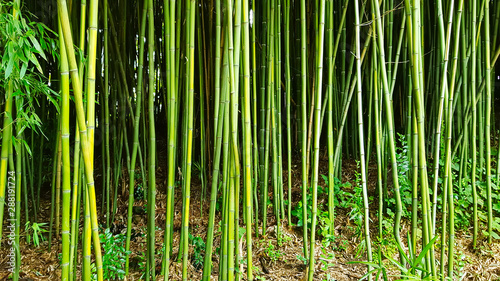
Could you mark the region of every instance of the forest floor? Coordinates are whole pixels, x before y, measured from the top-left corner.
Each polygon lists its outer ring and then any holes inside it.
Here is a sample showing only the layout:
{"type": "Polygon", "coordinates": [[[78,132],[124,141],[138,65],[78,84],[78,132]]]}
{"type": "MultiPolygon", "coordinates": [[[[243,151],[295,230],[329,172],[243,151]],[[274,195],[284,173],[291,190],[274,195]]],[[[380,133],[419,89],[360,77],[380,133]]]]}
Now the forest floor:
{"type": "MultiPolygon", "coordinates": [[[[307,270],[302,258],[302,227],[291,226],[285,221],[282,227],[282,239],[276,239],[276,223],[272,208],[268,208],[268,226],[265,237],[253,235],[253,261],[255,280],[304,280],[307,270]]],[[[315,267],[315,280],[359,280],[367,272],[366,265],[349,262],[366,260],[366,254],[357,254],[363,239],[355,221],[349,213],[351,209],[336,207],[335,226],[335,237],[328,246],[318,237],[315,249],[316,262],[315,267]]],[[[457,230],[455,241],[455,280],[500,280],[500,245],[497,240],[490,245],[486,243],[486,238],[480,233],[476,250],[472,246],[472,228],[457,230]]],[[[22,227],[21,248],[22,259],[21,280],[59,280],[61,273],[59,254],[61,250],[60,238],[55,238],[52,249],[48,251],[48,242],[44,240],[38,248],[26,243],[24,227],[22,227]]],[[[378,228],[376,190],[376,166],[369,166],[368,184],[369,195],[374,202],[370,209],[370,231],[374,245],[382,245],[383,259],[391,279],[397,279],[398,269],[385,257],[388,255],[397,260],[397,249],[394,243],[386,241],[394,241],[392,234],[387,234],[382,243],[376,242],[378,228]]],[[[165,226],[166,196],[166,165],[161,159],[157,171],[156,221],[156,273],[160,272],[163,237],[163,230],[165,226]]],[[[198,178],[194,177],[191,191],[190,224],[190,233],[195,237],[199,237],[205,242],[208,222],[209,200],[201,200],[201,184],[198,178]]],[[[128,280],[141,280],[141,271],[146,250],[146,213],[134,215],[133,232],[140,234],[131,242],[131,273],[128,280]]],[[[176,191],[173,246],[173,261],[170,266],[171,280],[181,280],[182,262],[177,257],[181,225],[181,193],[176,191]]],[[[114,232],[126,232],[127,196],[118,196],[118,208],[113,227],[114,232]]],[[[197,250],[190,244],[189,280],[201,280],[202,270],[200,266],[195,267],[195,254],[204,255],[204,249],[197,250]]],[[[296,203],[301,200],[301,187],[300,166],[292,165],[292,201],[296,203]]],[[[356,163],[352,161],[343,161],[343,182],[356,183],[356,163]]],[[[42,198],[39,222],[48,222],[50,217],[50,195],[48,187],[42,198]]],[[[6,280],[8,275],[7,254],[9,250],[5,241],[0,249],[0,280],[6,280]]],[[[212,280],[217,280],[219,260],[219,255],[215,250],[220,244],[220,232],[216,232],[214,246],[212,280]]],[[[239,269],[246,273],[246,245],[244,237],[238,244],[243,259],[239,269]]],[[[409,220],[402,220],[401,235],[406,246],[407,234],[411,228],[409,220]]],[[[328,159],[322,159],[320,165],[320,174],[327,175],[328,159]]],[[[326,193],[318,199],[325,210],[327,203],[326,193]]],[[[122,180],[119,184],[119,189],[128,189],[128,181],[122,180]]],[[[342,187],[343,191],[354,194],[353,185],[342,187]]],[[[135,202],[134,206],[143,207],[146,201],[140,200],[135,202]]],[[[286,190],[288,176],[284,170],[284,185],[286,190]]],[[[436,261],[440,256],[440,247],[436,247],[436,261]]],[[[292,223],[297,224],[296,218],[292,216],[292,223]]],[[[320,179],[320,185],[325,186],[325,182],[320,179]]],[[[216,222],[220,221],[220,216],[216,215],[216,222]]],[[[97,190],[98,199],[101,193],[97,190]]],[[[374,254],[378,251],[374,246],[374,254]]],[[[4,222],[4,234],[6,230],[4,222]]]]}

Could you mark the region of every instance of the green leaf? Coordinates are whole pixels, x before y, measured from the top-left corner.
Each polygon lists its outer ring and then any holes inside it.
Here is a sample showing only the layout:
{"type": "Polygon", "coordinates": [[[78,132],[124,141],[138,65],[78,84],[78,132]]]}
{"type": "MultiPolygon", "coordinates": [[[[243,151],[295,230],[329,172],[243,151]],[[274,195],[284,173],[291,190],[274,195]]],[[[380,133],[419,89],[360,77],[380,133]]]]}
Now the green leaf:
{"type": "Polygon", "coordinates": [[[34,47],[40,55],[41,56],[46,60],[47,60],[45,55],[39,43],[33,35],[30,35],[29,38],[31,41],[34,47]]]}
{"type": "Polygon", "coordinates": [[[368,279],[366,278],[371,275],[375,272],[379,272],[381,270],[377,269],[374,269],[368,272],[359,279],[360,280],[368,279]]]}
{"type": "Polygon", "coordinates": [[[5,79],[8,79],[12,73],[14,65],[14,58],[15,57],[11,56],[9,58],[8,64],[5,71],[5,79]]]}
{"type": "Polygon", "coordinates": [[[23,53],[23,49],[18,48],[15,54],[15,58],[25,63],[27,63],[29,62],[27,58],[30,52],[28,48],[25,49],[23,53]],[[26,52],[26,56],[25,54],[26,52]]]}
{"type": "Polygon", "coordinates": [[[389,256],[386,257],[395,265],[403,272],[405,273],[408,272],[408,269],[407,269],[402,265],[400,263],[393,259],[389,256]]]}
{"type": "Polygon", "coordinates": [[[328,183],[328,177],[322,174],[321,175],[321,176],[324,180],[327,185],[328,183]]]}
{"type": "MultiPolygon", "coordinates": [[[[500,237],[496,232],[492,231],[491,234],[492,238],[496,240],[500,239],[500,237]]],[[[482,231],[483,233],[486,237],[490,236],[490,233],[485,230],[482,231]]]]}
{"type": "Polygon", "coordinates": [[[42,74],[43,74],[43,71],[39,63],[37,58],[35,57],[33,53],[29,52],[29,55],[27,55],[28,59],[35,65],[38,71],[42,74]]]}
{"type": "Polygon", "coordinates": [[[421,252],[413,263],[412,268],[416,268],[420,263],[422,259],[423,259],[425,255],[431,248],[434,244],[435,241],[437,240],[438,236],[436,235],[422,250],[421,252]]]}
{"type": "Polygon", "coordinates": [[[31,157],[32,153],[28,144],[23,138],[21,141],[24,145],[26,150],[31,157]]]}
{"type": "Polygon", "coordinates": [[[20,75],[20,79],[22,79],[24,76],[26,72],[27,68],[28,65],[25,63],[23,63],[21,67],[20,75]]]}
{"type": "Polygon", "coordinates": [[[362,264],[367,265],[376,269],[380,269],[382,268],[379,264],[371,262],[361,261],[351,261],[347,263],[350,264],[362,264]]]}

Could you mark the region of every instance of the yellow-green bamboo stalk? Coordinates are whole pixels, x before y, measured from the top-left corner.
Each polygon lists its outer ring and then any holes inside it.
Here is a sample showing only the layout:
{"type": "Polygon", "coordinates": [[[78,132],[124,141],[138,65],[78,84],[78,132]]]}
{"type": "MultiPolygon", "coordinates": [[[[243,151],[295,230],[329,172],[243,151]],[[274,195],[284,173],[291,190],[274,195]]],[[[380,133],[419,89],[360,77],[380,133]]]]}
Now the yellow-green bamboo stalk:
{"type": "Polygon", "coordinates": [[[13,83],[11,79],[7,85],[5,96],[5,105],[3,126],[2,133],[2,146],[1,150],[0,171],[0,242],[1,242],[3,226],[3,219],[5,199],[5,192],[7,184],[7,171],[8,167],[9,147],[11,147],[11,143],[12,129],[11,125],[12,103],[13,83]]]}
{"type": "MultiPolygon", "coordinates": [[[[139,147],[139,127],[140,123],[143,83],[143,72],[144,54],[145,36],[146,22],[147,8],[148,0],[144,1],[139,38],[139,51],[137,87],[136,109],[134,123],[134,129],[132,153],[129,170],[129,195],[127,215],[127,228],[126,247],[126,251],[130,251],[130,243],[132,224],[135,183],[135,168],[137,152],[139,147]]],[[[126,256],[125,273],[127,276],[129,272],[129,255],[126,256]]],[[[105,0],[105,4],[107,7],[107,0],[105,0]]]]}
{"type": "MultiPolygon", "coordinates": [[[[364,218],[364,231],[368,262],[372,262],[372,256],[369,223],[370,218],[369,213],[367,178],[366,160],[365,157],[364,141],[363,130],[364,132],[363,119],[362,94],[362,81],[360,43],[360,30],[359,7],[358,0],[354,0],[355,12],[355,38],[356,46],[355,48],[357,88],[358,116],[358,136],[360,156],[361,179],[363,194],[364,218]]],[[[368,273],[372,268],[368,265],[368,273]]],[[[371,275],[369,275],[367,279],[371,280],[371,275]]]]}
{"type": "MultiPolygon", "coordinates": [[[[490,1],[484,1],[485,9],[484,8],[485,20],[485,54],[486,74],[485,72],[486,88],[486,120],[485,124],[486,130],[486,172],[487,194],[487,205],[488,219],[487,223],[488,239],[488,243],[491,244],[493,231],[492,227],[493,223],[492,194],[492,186],[491,163],[491,124],[492,92],[492,88],[491,81],[493,78],[491,74],[492,72],[491,62],[490,29],[490,17],[489,13],[490,9],[490,1]]],[[[453,260],[450,261],[449,271],[451,275],[453,260]]]]}
{"type": "MultiPolygon", "coordinates": [[[[320,124],[322,83],[323,61],[323,53],[325,18],[325,0],[320,0],[318,14],[317,13],[318,29],[316,32],[317,39],[316,46],[316,69],[315,90],[314,99],[315,97],[314,120],[314,142],[313,146],[314,148],[312,174],[312,197],[313,202],[312,211],[311,236],[310,244],[309,259],[308,281],[312,281],[314,273],[315,240],[317,219],[317,205],[319,169],[319,149],[321,130],[320,124]]],[[[307,223],[306,219],[303,223],[307,223]]]]}
{"type": "MultiPolygon", "coordinates": [[[[79,77],[77,64],[73,46],[73,41],[70,24],[66,0],[58,0],[58,11],[61,23],[63,33],[64,41],[66,47],[68,60],[74,95],[74,99],[76,104],[76,113],[80,131],[82,150],[85,166],[85,172],[88,186],[89,198],[89,202],[91,210],[92,233],[93,237],[97,273],[99,281],[103,280],[102,259],[101,247],[98,230],[98,225],[94,179],[91,158],[90,146],[88,140],[86,123],[84,113],[81,84],[79,77]]],[[[96,0],[92,0],[92,2],[97,2],[96,0]]]]}
{"type": "Polygon", "coordinates": [[[188,38],[189,42],[188,59],[188,67],[186,70],[186,74],[189,80],[189,86],[186,101],[188,102],[187,107],[188,112],[186,113],[187,119],[187,151],[186,156],[187,166],[185,178],[185,202],[183,207],[184,219],[182,225],[184,229],[183,234],[184,234],[183,241],[184,243],[182,252],[183,256],[182,279],[186,281],[188,280],[187,271],[188,255],[189,251],[188,250],[189,219],[190,191],[192,168],[192,152],[193,130],[193,112],[194,90],[194,70],[195,26],[196,18],[195,13],[197,4],[195,0],[191,0],[187,3],[188,7],[188,38]]]}
{"type": "Polygon", "coordinates": [[[243,84],[244,98],[244,119],[245,133],[244,146],[244,166],[245,164],[244,182],[246,206],[245,210],[246,214],[246,233],[247,255],[247,279],[251,281],[253,280],[252,267],[252,229],[251,225],[252,217],[252,174],[251,159],[252,155],[251,150],[251,127],[250,104],[250,35],[248,18],[249,14],[249,5],[248,0],[243,0],[243,7],[242,11],[243,19],[243,50],[244,80],[243,84]]]}
{"type": "Polygon", "coordinates": [[[91,0],[89,10],[89,28],[88,32],[89,38],[89,54],[87,58],[87,87],[86,91],[87,95],[87,124],[89,148],[91,168],[93,169],[94,155],[94,141],[95,119],[95,104],[96,70],[97,33],[98,11],[98,4],[97,0],[91,0]]]}
{"type": "Polygon", "coordinates": [[[62,232],[62,280],[69,280],[70,238],[70,205],[71,183],[71,178],[70,174],[71,170],[70,164],[69,133],[69,76],[68,65],[64,43],[64,36],[61,32],[59,22],[59,28],[61,60],[60,69],[61,77],[62,111],[60,116],[61,118],[61,136],[63,160],[63,182],[62,186],[63,192],[62,232]]]}

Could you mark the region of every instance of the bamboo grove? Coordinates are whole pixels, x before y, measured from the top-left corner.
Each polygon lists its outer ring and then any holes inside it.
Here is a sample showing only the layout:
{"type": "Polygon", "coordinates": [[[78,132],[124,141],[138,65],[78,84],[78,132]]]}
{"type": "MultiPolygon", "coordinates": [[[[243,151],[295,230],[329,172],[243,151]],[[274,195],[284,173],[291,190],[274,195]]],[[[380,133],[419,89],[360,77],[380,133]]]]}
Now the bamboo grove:
{"type": "MultiPolygon", "coordinates": [[[[307,280],[314,280],[318,248],[318,186],[322,185],[319,161],[327,156],[327,197],[329,233],[335,235],[335,181],[342,178],[345,159],[358,160],[363,202],[363,237],[366,248],[365,262],[370,280],[379,271],[374,256],[381,256],[379,244],[384,238],[395,242],[401,264],[413,273],[442,280],[454,277],[456,185],[469,180],[472,197],[472,243],[475,248],[480,238],[495,239],[495,188],[500,182],[500,171],[495,112],[495,68],[499,53],[500,2],[485,0],[384,0],[293,0],[193,0],[135,1],[61,0],[53,1],[17,0],[0,5],[3,20],[17,21],[29,10],[53,32],[15,35],[31,44],[30,54],[23,53],[20,38],[2,33],[2,121],[0,177],[0,232],[2,246],[7,245],[8,214],[15,210],[15,245],[19,244],[21,221],[36,221],[41,211],[40,198],[46,181],[51,195],[49,248],[56,245],[62,254],[61,275],[63,280],[91,280],[94,271],[98,280],[104,280],[100,232],[117,221],[118,202],[127,202],[126,250],[130,253],[135,197],[143,196],[147,206],[147,231],[145,280],[171,279],[172,264],[182,262],[182,280],[190,279],[190,233],[194,208],[209,206],[202,280],[217,276],[222,280],[254,280],[253,242],[258,238],[281,235],[281,230],[297,223],[291,209],[301,203],[302,208],[302,254],[308,262],[307,280]],[[404,153],[410,164],[405,175],[410,181],[411,202],[402,200],[401,165],[397,152],[403,138],[408,145],[404,153]],[[369,204],[369,170],[376,170],[375,200],[369,204]],[[192,201],[196,175],[201,181],[201,207],[192,201]],[[403,212],[410,211],[408,235],[402,233],[403,212]],[[166,194],[165,209],[157,210],[159,189],[166,194]],[[392,222],[392,234],[382,234],[384,219],[392,222]],[[10,183],[15,177],[15,203],[9,201],[10,183]],[[424,267],[408,264],[409,256],[418,257],[424,267]],[[294,184],[302,186],[300,198],[291,196],[294,184]],[[386,198],[394,198],[394,211],[388,214],[386,198]],[[157,179],[158,169],[166,170],[165,184],[157,179]],[[36,76],[41,85],[35,88],[28,81],[36,76]],[[139,178],[145,190],[136,193],[139,178]],[[174,228],[175,219],[182,221],[180,229],[174,228]],[[214,255],[220,255],[218,266],[214,267],[214,255]],[[486,190],[486,203],[479,197],[486,190]],[[312,205],[305,199],[312,194],[312,205]],[[267,233],[273,224],[276,232],[267,233]],[[220,235],[220,245],[213,244],[220,235]]],[[[19,281],[20,250],[17,246],[14,279],[19,281]]],[[[125,260],[125,275],[129,274],[129,253],[125,260]]]]}

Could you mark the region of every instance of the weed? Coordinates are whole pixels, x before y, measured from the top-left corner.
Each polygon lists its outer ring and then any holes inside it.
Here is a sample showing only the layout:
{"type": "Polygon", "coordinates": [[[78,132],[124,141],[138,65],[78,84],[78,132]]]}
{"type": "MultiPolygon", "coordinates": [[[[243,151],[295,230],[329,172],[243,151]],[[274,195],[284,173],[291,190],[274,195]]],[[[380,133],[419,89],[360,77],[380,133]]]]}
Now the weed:
{"type": "Polygon", "coordinates": [[[296,255],[296,258],[300,261],[305,265],[307,264],[307,260],[304,256],[300,255],[296,255]]]}
{"type": "MultiPolygon", "coordinates": [[[[396,158],[398,165],[398,179],[400,190],[401,201],[403,208],[402,217],[410,218],[411,214],[410,209],[404,206],[411,206],[412,202],[412,184],[410,176],[410,160],[408,154],[408,143],[405,135],[399,134],[398,135],[401,146],[396,148],[396,158]]],[[[387,207],[387,212],[393,215],[396,208],[396,200],[394,196],[390,196],[384,200],[387,207]]]]}
{"type": "Polygon", "coordinates": [[[47,223],[32,223],[31,226],[29,220],[25,225],[26,236],[27,242],[29,245],[31,242],[31,238],[33,238],[33,243],[37,248],[40,244],[40,239],[45,242],[45,239],[42,233],[47,232],[49,232],[43,227],[46,227],[47,223]]]}
{"type": "MultiPolygon", "coordinates": [[[[292,240],[293,239],[289,236],[283,233],[282,232],[282,236],[281,234],[277,239],[277,242],[278,246],[283,246],[281,245],[286,244],[292,240]]],[[[241,240],[241,237],[240,238],[241,240]]]]}
{"type": "Polygon", "coordinates": [[[266,249],[265,250],[266,255],[270,258],[271,262],[275,262],[279,260],[280,258],[284,256],[284,253],[281,251],[277,249],[275,249],[275,246],[270,242],[272,241],[268,241],[268,245],[266,249]]]}
{"type": "MultiPolygon", "coordinates": [[[[319,199],[318,200],[317,219],[319,227],[318,234],[324,238],[330,236],[330,230],[331,224],[329,216],[328,211],[324,211],[325,208],[319,199]]],[[[292,211],[292,215],[297,218],[297,226],[304,226],[303,207],[302,201],[299,201],[296,207],[292,211]]],[[[312,204],[313,206],[312,197],[312,187],[307,188],[309,191],[306,198],[307,204],[307,220],[308,228],[310,228],[311,221],[312,217],[312,204]]],[[[318,197],[319,198],[323,195],[328,194],[328,188],[324,188],[318,185],[317,190],[318,197]]],[[[327,178],[323,175],[322,175],[326,182],[327,178]]]]}
{"type": "Polygon", "coordinates": [[[323,281],[335,281],[335,280],[333,277],[332,278],[330,273],[327,273],[327,279],[323,279],[323,281]]]}
{"type": "Polygon", "coordinates": [[[320,261],[322,265],[321,269],[324,271],[328,271],[329,268],[334,266],[335,265],[333,261],[334,257],[334,253],[330,252],[326,252],[328,251],[324,248],[321,249],[322,252],[321,257],[319,260],[320,261]]]}
{"type": "MultiPolygon", "coordinates": [[[[124,279],[125,275],[124,267],[126,255],[128,255],[132,252],[125,250],[126,235],[121,234],[113,235],[108,227],[104,232],[100,234],[100,240],[102,245],[103,253],[104,253],[102,257],[104,280],[120,280],[124,279]]],[[[92,269],[92,279],[97,281],[97,274],[96,269],[94,263],[92,269]]]]}
{"type": "Polygon", "coordinates": [[[355,184],[353,188],[354,193],[351,198],[349,206],[351,210],[349,213],[349,219],[354,221],[356,225],[356,229],[355,231],[358,236],[362,234],[362,230],[364,214],[363,210],[364,206],[363,201],[363,193],[361,179],[361,174],[358,172],[359,168],[359,163],[357,160],[357,169],[355,172],[355,184]]]}
{"type": "Polygon", "coordinates": [[[146,252],[144,251],[142,251],[136,258],[138,262],[137,263],[139,271],[140,272],[142,273],[140,278],[139,279],[139,280],[143,280],[145,279],[146,267],[146,252]]]}
{"type": "Polygon", "coordinates": [[[456,264],[455,264],[457,268],[457,272],[456,276],[461,280],[465,277],[464,269],[467,262],[465,259],[466,259],[466,255],[463,252],[459,250],[457,254],[456,264]]]}
{"type": "Polygon", "coordinates": [[[142,182],[141,183],[137,183],[134,190],[134,196],[135,200],[139,201],[144,199],[144,190],[142,182]]]}
{"type": "MultiPolygon", "coordinates": [[[[389,256],[385,255],[389,261],[393,263],[401,272],[401,275],[398,277],[404,278],[408,280],[431,280],[430,273],[423,269],[425,261],[424,258],[426,254],[431,248],[434,244],[438,237],[439,236],[435,236],[422,250],[418,256],[414,256],[410,249],[410,256],[406,256],[401,248],[399,248],[401,253],[403,254],[404,263],[395,260],[389,256]]],[[[388,280],[387,271],[386,266],[383,264],[381,251],[379,248],[379,253],[375,262],[367,262],[361,261],[347,262],[350,264],[362,264],[370,266],[372,269],[363,276],[360,280],[366,279],[369,276],[375,273],[376,275],[375,280],[378,280],[381,275],[384,280],[388,280]]]]}
{"type": "Polygon", "coordinates": [[[196,269],[199,270],[203,267],[204,257],[204,252],[206,245],[202,238],[198,236],[196,236],[196,237],[190,233],[189,234],[188,238],[190,243],[193,245],[194,249],[193,255],[191,261],[191,262],[196,269]]]}
{"type": "Polygon", "coordinates": [[[134,190],[134,198],[139,201],[144,199],[145,191],[143,186],[143,182],[142,173],[138,171],[135,171],[135,173],[134,177],[136,181],[135,187],[134,190]]]}

